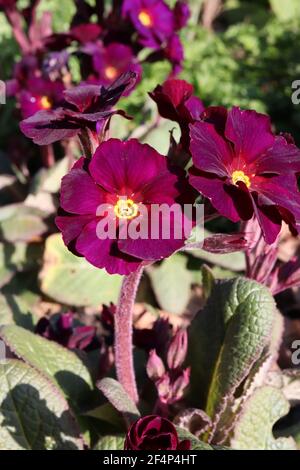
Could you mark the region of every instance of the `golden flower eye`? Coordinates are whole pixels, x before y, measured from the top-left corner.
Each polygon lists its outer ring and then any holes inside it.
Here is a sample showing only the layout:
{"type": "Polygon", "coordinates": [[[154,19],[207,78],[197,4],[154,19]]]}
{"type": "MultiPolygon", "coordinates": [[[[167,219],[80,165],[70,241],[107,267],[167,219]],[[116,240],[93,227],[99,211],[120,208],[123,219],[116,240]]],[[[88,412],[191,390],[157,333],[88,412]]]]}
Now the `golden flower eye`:
{"type": "Polygon", "coordinates": [[[111,66],[107,66],[105,69],[105,76],[110,80],[112,80],[116,78],[118,74],[118,71],[116,67],[111,66]]]}
{"type": "Polygon", "coordinates": [[[244,172],[240,170],[237,170],[233,172],[231,176],[232,177],[232,181],[234,185],[237,185],[238,182],[242,182],[249,188],[251,184],[250,178],[244,172]]]}
{"type": "Polygon", "coordinates": [[[114,207],[114,212],[117,217],[121,219],[131,219],[137,216],[138,212],[138,206],[133,200],[129,199],[125,199],[120,198],[114,207]]]}
{"type": "Polygon", "coordinates": [[[42,96],[40,100],[41,107],[44,109],[50,109],[52,106],[51,100],[46,96],[42,96]]]}
{"type": "Polygon", "coordinates": [[[152,19],[150,15],[150,14],[145,11],[141,11],[138,16],[138,18],[142,25],[146,27],[151,27],[152,25],[152,19]]]}

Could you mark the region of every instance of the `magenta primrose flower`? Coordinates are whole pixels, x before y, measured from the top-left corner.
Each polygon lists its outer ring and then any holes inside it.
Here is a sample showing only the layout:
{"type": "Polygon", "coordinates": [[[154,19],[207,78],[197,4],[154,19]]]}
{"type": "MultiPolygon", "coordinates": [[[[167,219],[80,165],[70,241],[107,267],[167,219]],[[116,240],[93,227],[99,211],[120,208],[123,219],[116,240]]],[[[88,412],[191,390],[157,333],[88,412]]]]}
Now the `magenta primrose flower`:
{"type": "Polygon", "coordinates": [[[176,20],[173,12],[167,4],[162,0],[124,0],[122,8],[122,12],[123,16],[129,18],[135,28],[138,32],[140,37],[140,42],[143,46],[156,49],[160,47],[161,44],[169,38],[176,29],[176,20]]]}
{"type": "Polygon", "coordinates": [[[22,116],[25,119],[33,115],[37,112],[43,110],[50,110],[56,107],[63,99],[64,84],[59,81],[52,81],[37,77],[31,77],[26,84],[26,88],[22,89],[19,94],[19,100],[22,116]]]}
{"type": "Polygon", "coordinates": [[[106,269],[109,273],[128,274],[136,270],[145,260],[150,261],[166,257],[182,247],[185,241],[181,209],[182,196],[187,188],[186,176],[183,170],[171,167],[168,159],[149,146],[134,139],[124,142],[117,139],[111,139],[100,144],[90,161],[81,157],[62,181],[60,202],[63,213],[56,218],[56,224],[62,232],[65,244],[75,253],[85,257],[89,262],[97,267],[106,269]],[[170,218],[170,234],[166,239],[160,229],[156,239],[152,237],[134,239],[129,236],[125,239],[119,235],[122,222],[139,223],[140,214],[150,223],[151,217],[147,218],[153,204],[164,204],[171,206],[178,202],[180,222],[175,216],[170,218]],[[116,236],[99,237],[99,225],[101,221],[107,223],[114,223],[117,228],[116,236]],[[174,228],[178,221],[183,230],[179,235],[174,228]],[[105,211],[99,213],[99,206],[105,207],[105,211]],[[142,209],[148,212],[142,213],[142,209]]]}
{"type": "Polygon", "coordinates": [[[274,242],[280,232],[282,220],[286,222],[294,234],[299,231],[300,215],[300,196],[297,186],[296,172],[300,172],[300,150],[282,135],[276,137],[272,132],[269,117],[251,110],[242,110],[234,106],[228,113],[225,108],[213,107],[206,109],[202,116],[202,121],[196,122],[190,126],[191,143],[190,148],[194,165],[190,172],[190,184],[209,199],[218,212],[234,222],[251,219],[254,214],[257,218],[266,241],[269,245],[274,242]]]}
{"type": "Polygon", "coordinates": [[[42,145],[50,144],[57,141],[76,136],[82,130],[87,128],[97,135],[97,122],[104,122],[114,114],[125,114],[121,111],[114,111],[112,108],[124,93],[131,89],[135,85],[137,76],[134,72],[129,72],[122,75],[107,88],[96,85],[81,85],[64,91],[64,102],[58,107],[54,109],[45,109],[40,111],[21,122],[20,127],[23,133],[37,144],[42,145]]]}
{"type": "Polygon", "coordinates": [[[142,73],[142,67],[137,61],[130,46],[117,43],[112,43],[107,46],[96,47],[92,57],[94,69],[97,75],[95,81],[100,84],[106,86],[110,84],[123,73],[131,71],[137,73],[137,81],[140,80],[142,73]]]}
{"type": "Polygon", "coordinates": [[[179,441],[178,435],[175,427],[172,422],[165,418],[155,415],[149,415],[140,418],[131,425],[126,437],[124,447],[125,450],[188,450],[191,448],[191,444],[189,440],[179,441]]]}

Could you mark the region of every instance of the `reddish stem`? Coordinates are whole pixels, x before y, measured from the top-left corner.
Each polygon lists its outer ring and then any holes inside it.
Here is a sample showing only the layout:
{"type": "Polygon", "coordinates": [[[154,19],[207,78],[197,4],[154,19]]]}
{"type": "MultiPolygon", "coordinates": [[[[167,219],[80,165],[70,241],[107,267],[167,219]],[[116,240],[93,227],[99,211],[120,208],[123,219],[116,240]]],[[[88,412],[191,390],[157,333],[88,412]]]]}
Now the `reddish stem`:
{"type": "Polygon", "coordinates": [[[31,48],[30,43],[23,29],[22,22],[22,17],[20,13],[14,8],[7,8],[6,10],[5,8],[5,13],[6,17],[12,28],[14,36],[20,48],[24,54],[28,54],[29,53],[31,48]]]}
{"type": "Polygon", "coordinates": [[[55,161],[53,147],[50,143],[50,145],[41,146],[41,151],[43,164],[45,168],[50,168],[54,165],[55,161]]]}
{"type": "Polygon", "coordinates": [[[115,315],[115,361],[118,380],[135,403],[139,401],[135,377],[133,358],[132,333],[133,307],[143,270],[143,266],[136,271],[130,274],[124,278],[122,285],[119,301],[115,315]]]}

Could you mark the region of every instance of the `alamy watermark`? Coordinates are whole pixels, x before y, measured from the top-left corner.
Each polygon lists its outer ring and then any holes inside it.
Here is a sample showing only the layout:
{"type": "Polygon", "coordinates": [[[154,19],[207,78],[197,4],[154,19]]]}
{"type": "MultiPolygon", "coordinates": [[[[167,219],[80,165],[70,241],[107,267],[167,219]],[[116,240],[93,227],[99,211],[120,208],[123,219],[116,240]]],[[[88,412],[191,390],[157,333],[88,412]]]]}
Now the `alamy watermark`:
{"type": "Polygon", "coordinates": [[[175,203],[171,205],[167,204],[154,204],[146,205],[135,202],[125,196],[121,196],[114,204],[105,203],[98,206],[96,214],[99,219],[96,229],[97,237],[101,240],[111,239],[150,240],[180,240],[190,238],[191,232],[193,235],[191,242],[201,244],[204,239],[204,206],[200,204],[196,206],[189,204],[182,205],[175,203]]]}
{"type": "Polygon", "coordinates": [[[292,353],[291,360],[292,364],[297,366],[300,365],[300,339],[298,340],[294,340],[291,346],[291,348],[294,352],[292,353]]]}

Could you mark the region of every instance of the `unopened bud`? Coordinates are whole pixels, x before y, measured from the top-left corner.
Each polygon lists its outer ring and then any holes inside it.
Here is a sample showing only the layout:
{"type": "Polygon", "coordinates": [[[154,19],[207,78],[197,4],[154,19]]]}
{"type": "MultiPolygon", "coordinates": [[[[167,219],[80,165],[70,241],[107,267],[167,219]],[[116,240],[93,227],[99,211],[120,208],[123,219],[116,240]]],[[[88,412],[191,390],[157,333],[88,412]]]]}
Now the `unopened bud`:
{"type": "Polygon", "coordinates": [[[187,331],[185,330],[178,330],[172,339],[168,350],[167,357],[167,362],[169,369],[176,369],[181,366],[182,366],[186,357],[187,351],[188,342],[187,331]]]}

